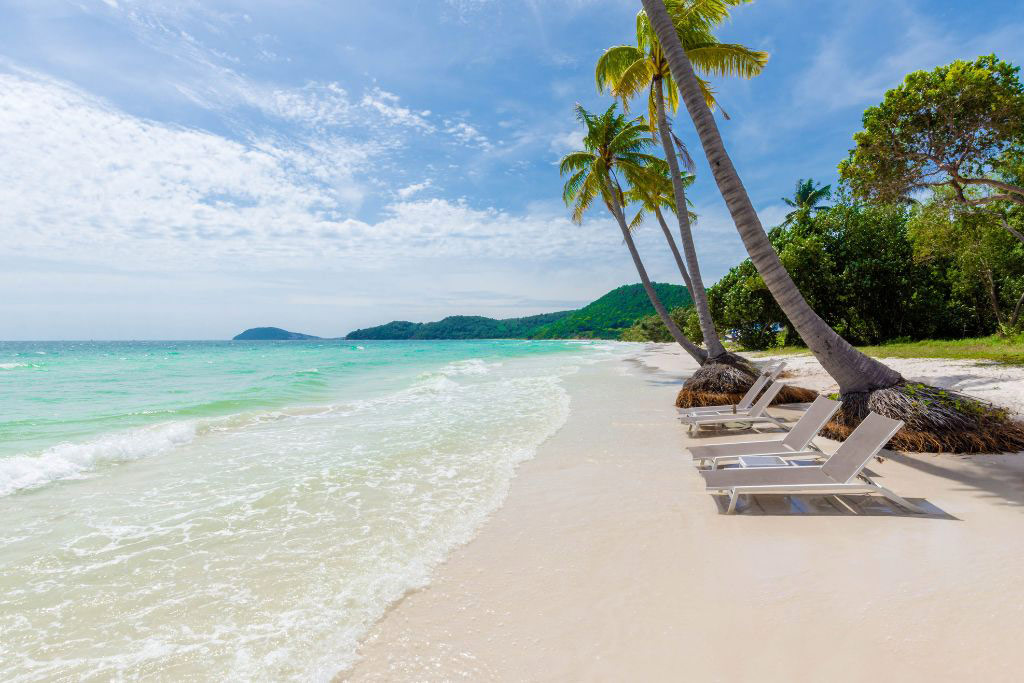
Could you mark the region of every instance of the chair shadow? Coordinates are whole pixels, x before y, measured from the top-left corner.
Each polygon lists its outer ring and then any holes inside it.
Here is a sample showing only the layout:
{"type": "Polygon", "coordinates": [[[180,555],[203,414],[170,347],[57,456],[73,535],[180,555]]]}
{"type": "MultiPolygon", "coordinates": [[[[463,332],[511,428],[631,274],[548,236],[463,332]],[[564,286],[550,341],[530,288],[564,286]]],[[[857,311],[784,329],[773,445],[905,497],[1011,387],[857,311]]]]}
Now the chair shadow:
{"type": "MultiPolygon", "coordinates": [[[[699,429],[688,430],[686,436],[691,439],[703,439],[727,436],[742,435],[758,436],[759,435],[779,435],[788,433],[788,428],[792,428],[792,423],[787,422],[785,428],[769,423],[760,424],[755,427],[731,428],[726,428],[702,427],[699,429]]],[[[688,426],[681,423],[681,426],[686,427],[688,426]]],[[[737,422],[742,422],[742,420],[737,420],[737,422]]]]}
{"type": "MultiPolygon", "coordinates": [[[[833,516],[902,517],[922,519],[940,519],[954,521],[963,521],[923,499],[907,498],[909,502],[925,510],[925,514],[913,513],[902,508],[884,497],[864,494],[844,494],[840,496],[793,496],[782,494],[742,495],[736,509],[735,515],[768,516],[833,516]]],[[[727,514],[729,497],[725,494],[712,496],[722,515],[727,514]]]]}

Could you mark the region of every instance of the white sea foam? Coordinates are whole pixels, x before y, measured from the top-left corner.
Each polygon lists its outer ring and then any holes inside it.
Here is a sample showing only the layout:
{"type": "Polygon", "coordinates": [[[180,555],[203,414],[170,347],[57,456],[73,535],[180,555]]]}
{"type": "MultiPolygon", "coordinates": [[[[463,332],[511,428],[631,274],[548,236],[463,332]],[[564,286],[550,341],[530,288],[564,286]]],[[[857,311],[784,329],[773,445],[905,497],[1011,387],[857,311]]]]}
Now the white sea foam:
{"type": "Polygon", "coordinates": [[[24,455],[0,459],[0,496],[8,495],[18,490],[36,487],[59,480],[80,477],[99,465],[110,463],[125,462],[164,453],[182,444],[190,442],[196,436],[196,423],[191,421],[170,423],[107,435],[82,443],[67,443],[56,445],[37,455],[24,455]]]}
{"type": "Polygon", "coordinates": [[[6,370],[13,369],[19,367],[28,367],[28,364],[22,363],[13,362],[9,363],[0,363],[0,369],[4,369],[6,370]]]}
{"type": "Polygon", "coordinates": [[[16,498],[0,499],[0,511],[12,513],[7,532],[0,526],[0,632],[25,646],[0,659],[0,679],[135,679],[148,672],[201,680],[328,680],[354,660],[359,641],[395,600],[429,582],[432,572],[456,546],[469,541],[506,496],[515,471],[568,418],[570,403],[562,378],[578,371],[577,353],[500,362],[477,359],[449,363],[395,392],[327,405],[299,406],[194,421],[180,441],[164,433],[161,447],[154,427],[150,449],[118,446],[114,435],[47,456],[82,466],[65,476],[82,476],[103,463],[137,459],[135,465],[104,469],[79,499],[54,486],[32,493],[59,517],[34,514],[16,498]],[[102,624],[94,616],[99,604],[119,615],[117,620],[102,624]]]}

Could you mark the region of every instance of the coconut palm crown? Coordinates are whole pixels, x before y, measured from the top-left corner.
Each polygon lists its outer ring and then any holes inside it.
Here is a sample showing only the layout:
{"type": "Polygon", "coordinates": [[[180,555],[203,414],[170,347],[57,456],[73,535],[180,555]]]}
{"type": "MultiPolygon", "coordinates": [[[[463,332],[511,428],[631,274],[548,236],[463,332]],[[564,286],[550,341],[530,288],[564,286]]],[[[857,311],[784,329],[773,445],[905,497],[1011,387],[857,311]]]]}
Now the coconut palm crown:
{"type": "Polygon", "coordinates": [[[831,185],[820,185],[809,179],[798,179],[792,199],[783,197],[782,201],[795,210],[787,214],[785,218],[785,223],[789,224],[801,218],[808,217],[818,210],[829,208],[825,206],[821,206],[821,202],[831,197],[831,185]]]}
{"type": "Polygon", "coordinates": [[[659,158],[648,153],[653,142],[641,117],[629,119],[625,114],[617,112],[617,106],[614,102],[603,114],[593,114],[577,104],[575,108],[576,117],[587,128],[583,142],[584,149],[567,154],[561,159],[559,167],[561,175],[570,175],[563,188],[563,201],[572,207],[572,220],[581,224],[585,213],[599,195],[613,215],[623,210],[626,200],[622,184],[623,179],[628,186],[644,184],[650,166],[662,162],[659,158]]]}
{"type": "MultiPolygon", "coordinates": [[[[720,43],[711,30],[727,18],[729,8],[750,2],[746,0],[670,0],[670,6],[677,33],[698,75],[698,82],[707,105],[713,109],[717,106],[714,90],[707,78],[711,76],[751,78],[761,73],[769,58],[768,53],[737,44],[720,43]]],[[[636,45],[618,45],[607,49],[597,62],[595,76],[599,91],[608,90],[628,107],[628,101],[646,91],[649,111],[648,120],[652,130],[657,128],[656,90],[661,88],[669,110],[675,112],[679,105],[679,91],[670,71],[667,60],[645,12],[641,10],[636,17],[636,45]]]]}

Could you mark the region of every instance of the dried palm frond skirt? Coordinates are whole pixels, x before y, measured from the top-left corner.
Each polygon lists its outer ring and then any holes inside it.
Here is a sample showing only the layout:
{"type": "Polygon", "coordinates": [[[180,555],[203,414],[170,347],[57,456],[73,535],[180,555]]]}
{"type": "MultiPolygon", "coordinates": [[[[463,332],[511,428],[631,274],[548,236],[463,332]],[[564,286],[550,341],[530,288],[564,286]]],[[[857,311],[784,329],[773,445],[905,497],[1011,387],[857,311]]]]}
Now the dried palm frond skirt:
{"type": "MultiPolygon", "coordinates": [[[[724,359],[708,363],[699,369],[685,382],[677,397],[675,405],[682,408],[718,405],[732,405],[738,403],[756,380],[758,375],[757,368],[741,357],[731,354],[724,359]]],[[[786,385],[773,401],[774,404],[811,402],[817,397],[818,393],[808,389],[786,385]]]]}
{"type": "Polygon", "coordinates": [[[996,453],[1024,451],[1024,424],[1009,418],[1006,410],[957,392],[919,383],[904,382],[894,386],[869,392],[848,394],[841,397],[842,407],[835,417],[821,432],[823,436],[841,441],[845,439],[870,411],[904,421],[905,425],[888,444],[888,449],[909,452],[996,453]]]}

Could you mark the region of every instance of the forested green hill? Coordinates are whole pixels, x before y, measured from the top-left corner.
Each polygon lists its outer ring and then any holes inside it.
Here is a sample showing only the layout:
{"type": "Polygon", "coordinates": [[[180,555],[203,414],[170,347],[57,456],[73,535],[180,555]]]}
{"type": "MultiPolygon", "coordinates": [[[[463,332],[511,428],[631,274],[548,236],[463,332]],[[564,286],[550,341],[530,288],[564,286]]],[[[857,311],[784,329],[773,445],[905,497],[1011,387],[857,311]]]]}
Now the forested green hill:
{"type": "MultiPolygon", "coordinates": [[[[589,338],[618,339],[621,333],[640,318],[655,312],[641,284],[620,286],[595,301],[563,318],[537,331],[533,338],[589,338]]],[[[654,287],[660,299],[669,310],[693,305],[691,296],[684,286],[655,282],[654,287]]]]}
{"type": "Polygon", "coordinates": [[[573,311],[563,311],[519,318],[514,318],[498,320],[481,316],[450,316],[436,322],[424,323],[414,323],[406,321],[396,321],[375,327],[357,330],[349,333],[345,338],[354,340],[439,339],[528,338],[545,326],[569,315],[573,311]]]}
{"type": "MultiPolygon", "coordinates": [[[[499,320],[480,316],[451,316],[437,322],[421,323],[394,321],[380,326],[352,331],[345,338],[355,340],[380,339],[458,339],[525,338],[551,339],[564,338],[591,338],[618,339],[621,332],[640,318],[655,312],[641,284],[621,286],[578,310],[499,320]]],[[[692,305],[689,293],[684,286],[656,283],[654,288],[668,309],[692,305]]]]}

